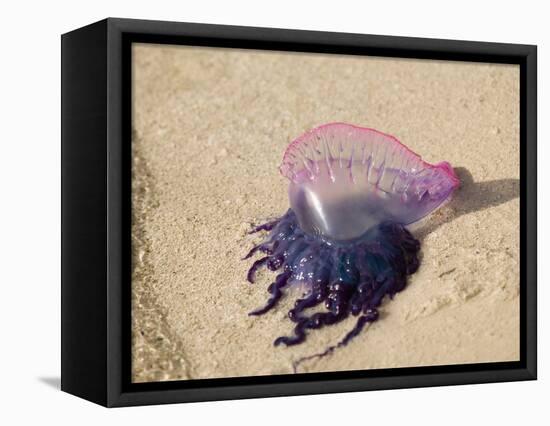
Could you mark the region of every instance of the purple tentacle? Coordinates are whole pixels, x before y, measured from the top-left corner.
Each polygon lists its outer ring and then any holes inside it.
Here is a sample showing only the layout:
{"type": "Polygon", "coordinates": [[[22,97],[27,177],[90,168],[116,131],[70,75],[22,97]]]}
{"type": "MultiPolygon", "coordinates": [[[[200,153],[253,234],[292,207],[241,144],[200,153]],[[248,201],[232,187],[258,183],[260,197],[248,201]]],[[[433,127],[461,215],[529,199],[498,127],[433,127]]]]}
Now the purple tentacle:
{"type": "Polygon", "coordinates": [[[369,310],[366,314],[359,317],[353,329],[349,331],[343,339],[335,345],[331,345],[322,352],[312,355],[300,358],[297,361],[293,362],[293,370],[295,374],[299,365],[304,362],[311,359],[317,358],[321,358],[330,354],[336,349],[340,347],[345,346],[355,337],[360,334],[364,327],[369,323],[375,322],[378,318],[379,314],[377,310],[369,310]]]}
{"type": "Polygon", "coordinates": [[[298,323],[295,327],[293,336],[281,336],[274,340],[274,346],[279,346],[281,343],[287,346],[291,346],[299,344],[303,342],[306,338],[305,327],[302,325],[309,320],[306,318],[298,323]]]}
{"type": "Polygon", "coordinates": [[[293,314],[294,321],[299,321],[294,330],[295,335],[290,337],[286,336],[281,336],[275,340],[274,345],[284,344],[288,346],[294,345],[302,342],[305,338],[305,331],[308,329],[316,329],[339,322],[347,317],[347,305],[352,291],[352,287],[348,285],[337,283],[331,283],[326,292],[319,290],[309,297],[298,302],[293,314]],[[321,312],[313,314],[311,317],[303,317],[299,315],[305,307],[312,306],[325,300],[325,304],[329,312],[321,312]]]}
{"type": "Polygon", "coordinates": [[[248,272],[247,276],[247,280],[251,283],[255,283],[255,275],[258,269],[268,262],[270,260],[270,256],[266,256],[256,261],[252,264],[252,265],[248,272]]]}
{"type": "Polygon", "coordinates": [[[269,242],[264,242],[255,246],[248,252],[246,256],[241,259],[245,260],[251,257],[257,252],[259,251],[266,254],[270,255],[273,253],[273,249],[268,247],[269,242]]]}
{"type": "Polygon", "coordinates": [[[272,295],[264,307],[251,312],[248,314],[254,316],[261,315],[272,309],[280,299],[283,294],[281,289],[288,284],[288,280],[291,275],[290,271],[285,271],[277,276],[276,280],[269,286],[269,291],[272,295]]]}
{"type": "Polygon", "coordinates": [[[289,311],[288,315],[290,319],[294,322],[298,322],[305,318],[305,317],[301,315],[304,310],[312,307],[316,306],[321,303],[325,300],[325,295],[323,289],[319,288],[313,291],[309,296],[305,298],[299,299],[295,302],[295,307],[289,311]]]}
{"type": "Polygon", "coordinates": [[[275,220],[259,225],[253,228],[249,233],[250,234],[256,233],[262,231],[270,231],[279,223],[280,219],[275,219],[275,220]]]}

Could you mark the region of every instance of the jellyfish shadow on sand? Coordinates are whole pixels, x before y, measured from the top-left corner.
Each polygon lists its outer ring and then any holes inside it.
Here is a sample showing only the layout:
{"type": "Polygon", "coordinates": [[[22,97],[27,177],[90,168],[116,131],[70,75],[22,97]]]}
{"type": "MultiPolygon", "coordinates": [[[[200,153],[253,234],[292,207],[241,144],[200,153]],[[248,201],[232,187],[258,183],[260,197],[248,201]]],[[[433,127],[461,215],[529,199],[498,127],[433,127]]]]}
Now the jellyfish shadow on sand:
{"type": "Polygon", "coordinates": [[[474,212],[480,211],[497,206],[519,197],[520,189],[520,183],[519,179],[503,179],[479,182],[475,182],[470,172],[466,168],[458,167],[454,169],[461,182],[461,185],[454,195],[449,204],[439,212],[431,216],[424,221],[413,231],[415,236],[421,241],[428,235],[433,232],[443,224],[451,222],[461,216],[474,212]]]}

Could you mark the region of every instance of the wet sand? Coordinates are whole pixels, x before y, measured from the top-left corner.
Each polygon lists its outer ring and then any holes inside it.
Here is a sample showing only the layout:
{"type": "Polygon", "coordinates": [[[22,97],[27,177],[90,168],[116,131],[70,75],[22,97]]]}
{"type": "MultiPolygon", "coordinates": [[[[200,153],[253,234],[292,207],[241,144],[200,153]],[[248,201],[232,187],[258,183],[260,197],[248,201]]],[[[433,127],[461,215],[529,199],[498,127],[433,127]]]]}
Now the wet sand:
{"type": "Polygon", "coordinates": [[[341,339],[356,322],[353,317],[337,325],[312,332],[304,344],[289,348],[272,346],[272,340],[293,330],[287,315],[295,297],[285,297],[277,308],[258,318],[246,314],[265,303],[273,273],[262,272],[253,286],[245,280],[250,262],[240,260],[261,237],[247,234],[252,225],[283,214],[288,207],[287,182],[277,171],[286,145],[297,136],[320,124],[337,121],[375,128],[393,135],[429,162],[450,161],[463,183],[450,203],[410,230],[422,241],[422,265],[410,279],[406,289],[381,305],[381,319],[362,332],[354,341],[327,357],[302,363],[298,372],[332,371],[519,360],[519,66],[449,62],[145,45],[135,45],[133,52],[134,85],[133,148],[133,378],[135,382],[291,373],[293,360],[318,352],[341,339]]]}

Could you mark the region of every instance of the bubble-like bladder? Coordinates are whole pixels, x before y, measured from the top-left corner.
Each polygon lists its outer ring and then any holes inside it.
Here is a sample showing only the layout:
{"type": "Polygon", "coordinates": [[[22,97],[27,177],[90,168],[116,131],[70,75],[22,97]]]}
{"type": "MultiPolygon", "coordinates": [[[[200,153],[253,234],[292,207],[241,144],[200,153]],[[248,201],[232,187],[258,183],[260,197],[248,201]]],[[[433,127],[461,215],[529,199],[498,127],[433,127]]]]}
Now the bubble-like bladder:
{"type": "Polygon", "coordinates": [[[247,279],[253,284],[257,270],[263,267],[278,273],[268,289],[270,296],[265,305],[249,315],[262,315],[272,309],[290,286],[297,286],[304,291],[287,315],[295,325],[292,335],[278,337],[273,344],[290,346],[304,342],[309,331],[341,322],[351,315],[357,317],[355,325],[341,340],[321,353],[294,362],[294,370],[304,360],[329,354],[336,348],[347,345],[366,325],[379,319],[378,308],[386,295],[391,298],[406,287],[408,277],[418,269],[420,244],[405,227],[418,221],[441,206],[460,184],[450,163],[428,164],[394,137],[375,130],[342,123],[331,123],[313,129],[293,141],[285,152],[280,171],[290,181],[289,190],[290,209],[281,217],[256,227],[251,232],[266,232],[265,240],[250,250],[245,259],[263,253],[249,268],[247,279]],[[308,314],[307,310],[324,303],[324,310],[308,314]]]}

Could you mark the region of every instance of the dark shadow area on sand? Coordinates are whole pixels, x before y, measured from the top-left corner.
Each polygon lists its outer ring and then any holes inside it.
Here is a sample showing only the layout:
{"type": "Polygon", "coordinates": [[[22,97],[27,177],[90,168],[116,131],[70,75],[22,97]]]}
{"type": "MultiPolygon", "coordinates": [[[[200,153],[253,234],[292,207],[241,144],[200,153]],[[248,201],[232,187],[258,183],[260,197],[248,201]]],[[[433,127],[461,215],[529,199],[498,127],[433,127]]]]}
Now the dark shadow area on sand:
{"type": "Polygon", "coordinates": [[[493,207],[500,205],[506,202],[519,197],[520,193],[520,183],[519,179],[504,179],[479,182],[474,182],[472,175],[466,168],[458,167],[454,169],[461,182],[461,185],[447,206],[438,213],[430,217],[412,233],[421,241],[429,234],[433,232],[440,226],[446,223],[450,222],[463,215],[493,207]]]}

